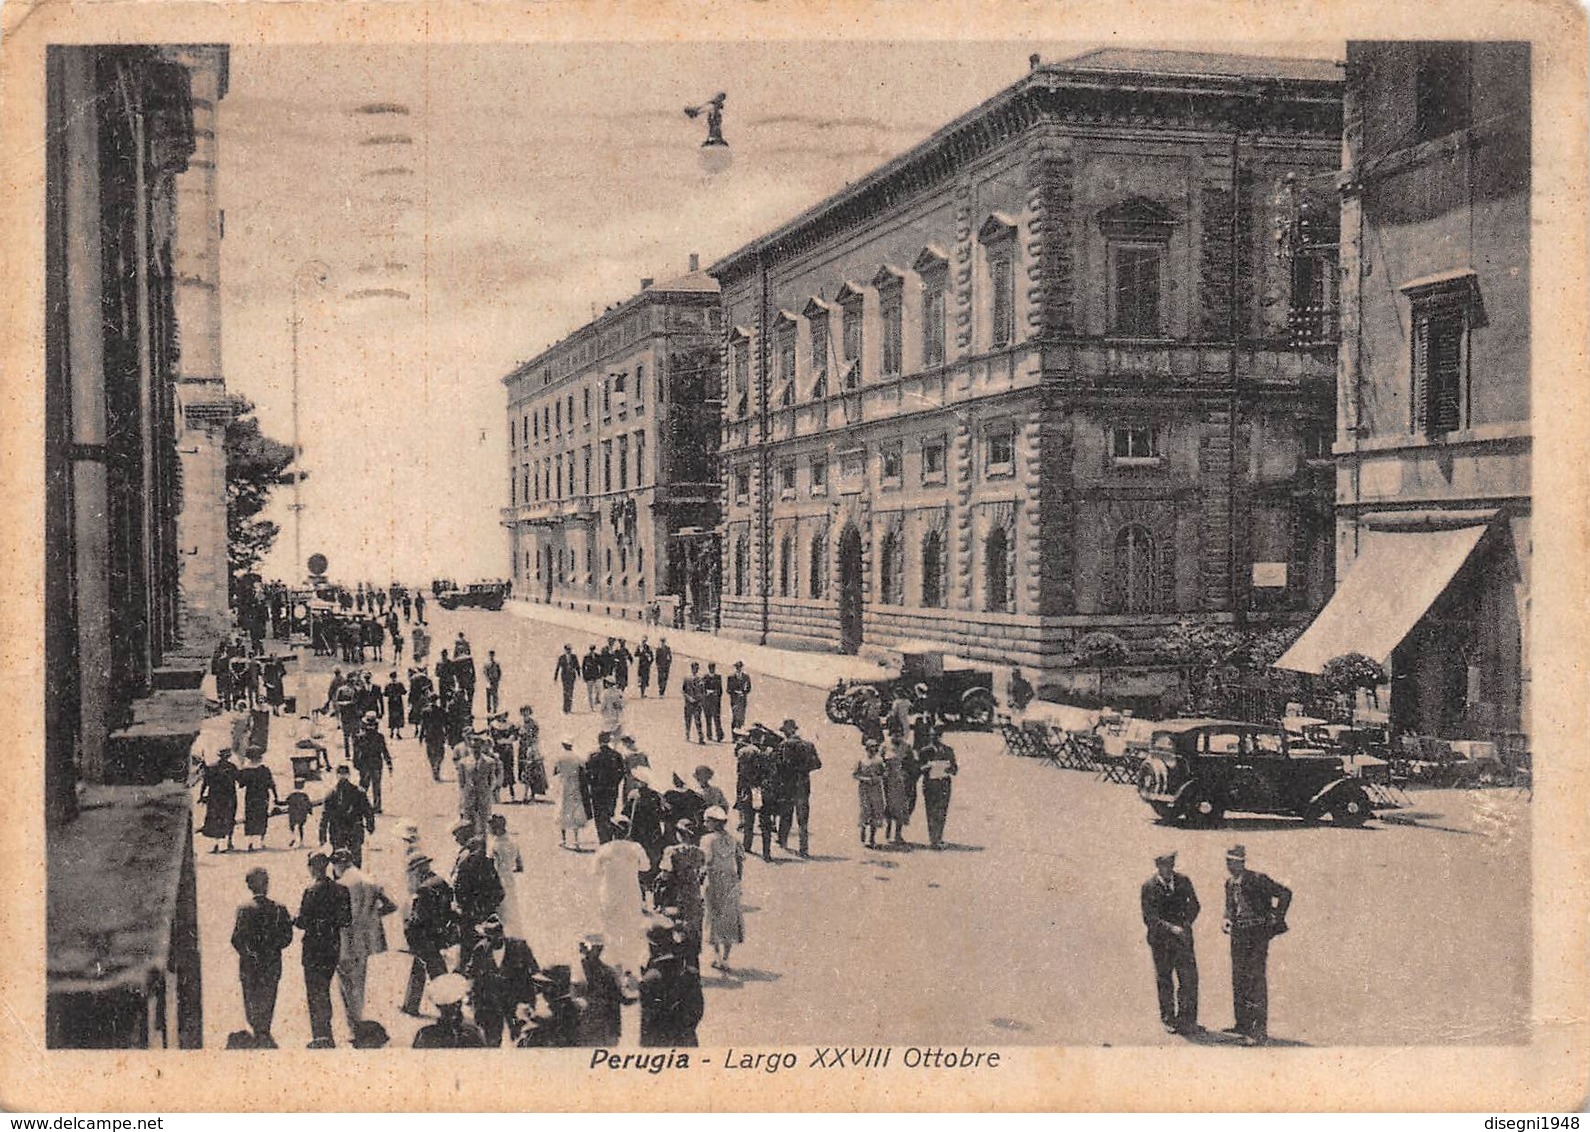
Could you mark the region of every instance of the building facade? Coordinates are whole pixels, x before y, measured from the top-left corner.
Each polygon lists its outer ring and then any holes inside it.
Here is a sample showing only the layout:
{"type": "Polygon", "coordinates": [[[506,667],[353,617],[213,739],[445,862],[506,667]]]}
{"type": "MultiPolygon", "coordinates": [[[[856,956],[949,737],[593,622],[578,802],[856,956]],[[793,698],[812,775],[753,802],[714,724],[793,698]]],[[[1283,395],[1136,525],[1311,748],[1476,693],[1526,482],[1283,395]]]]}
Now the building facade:
{"type": "Polygon", "coordinates": [[[1182,618],[1304,618],[1329,593],[1331,562],[1329,451],[1334,373],[1333,236],[1304,254],[1293,234],[1298,192],[1338,166],[1341,81],[1332,63],[1105,49],[1062,64],[1044,65],[904,155],[715,265],[724,300],[724,632],[759,641],[849,652],[925,639],[974,660],[1032,665],[1050,683],[1065,683],[1081,634],[1107,627],[1146,659],[1166,625],[1182,618]]]}
{"type": "Polygon", "coordinates": [[[1336,514],[1339,590],[1280,665],[1315,673],[1333,656],[1357,650],[1386,665],[1391,677],[1390,719],[1395,729],[1440,737],[1522,742],[1529,708],[1528,618],[1530,548],[1530,277],[1531,63],[1528,43],[1356,42],[1348,45],[1341,211],[1341,348],[1338,400],[1336,514]]]}
{"type": "Polygon", "coordinates": [[[718,583],[716,451],[719,410],[719,287],[692,259],[689,273],[659,285],[643,279],[642,290],[507,375],[510,477],[504,523],[509,530],[514,594],[524,599],[640,620],[654,607],[665,620],[706,627],[715,626],[718,583]]]}
{"type": "Polygon", "coordinates": [[[201,1043],[200,982],[188,772],[191,747],[206,709],[199,687],[225,617],[225,467],[194,473],[182,448],[198,429],[219,444],[201,404],[217,402],[224,391],[211,341],[218,335],[218,312],[209,296],[215,282],[213,240],[220,238],[212,171],[192,165],[204,129],[213,134],[213,103],[227,91],[225,47],[51,47],[47,55],[45,448],[46,470],[45,648],[48,984],[45,1040],[50,1047],[196,1047],[201,1043]],[[194,572],[190,560],[222,569],[219,581],[194,572]]]}

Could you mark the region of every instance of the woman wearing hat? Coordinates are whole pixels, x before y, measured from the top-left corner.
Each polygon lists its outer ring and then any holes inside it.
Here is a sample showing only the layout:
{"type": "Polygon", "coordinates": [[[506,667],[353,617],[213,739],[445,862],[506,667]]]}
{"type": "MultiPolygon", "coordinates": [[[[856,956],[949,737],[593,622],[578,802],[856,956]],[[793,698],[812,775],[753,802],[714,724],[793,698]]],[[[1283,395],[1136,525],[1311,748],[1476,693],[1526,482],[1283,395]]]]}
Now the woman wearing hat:
{"type": "Polygon", "coordinates": [[[530,802],[549,793],[547,774],[539,743],[540,723],[534,718],[532,706],[525,704],[519,708],[520,720],[517,728],[519,745],[518,764],[520,779],[525,791],[525,801],[530,802]]]}
{"type": "Polygon", "coordinates": [[[575,753],[573,737],[565,736],[560,743],[561,749],[554,764],[553,774],[561,781],[561,797],[559,822],[560,846],[579,851],[579,833],[590,818],[588,798],[583,779],[584,761],[575,753]]]}
{"type": "Polygon", "coordinates": [[[852,772],[858,784],[859,824],[862,845],[869,848],[876,847],[877,828],[886,822],[884,787],[885,767],[880,754],[879,744],[871,739],[864,743],[863,755],[852,772]]]}
{"type": "Polygon", "coordinates": [[[622,815],[613,818],[614,838],[598,848],[593,864],[598,878],[603,931],[608,941],[608,959],[614,966],[637,975],[647,957],[645,934],[647,922],[640,877],[650,871],[650,861],[643,847],[628,838],[628,819],[622,815]]]}
{"type": "Polygon", "coordinates": [[[707,810],[704,817],[708,832],[701,844],[704,861],[705,904],[709,938],[716,957],[712,963],[714,969],[726,971],[733,945],[744,941],[744,930],[741,889],[745,851],[741,843],[726,831],[727,811],[715,805],[707,810]]]}
{"type": "Polygon", "coordinates": [[[246,756],[246,766],[237,773],[237,784],[243,789],[244,827],[247,851],[263,848],[268,829],[272,803],[280,805],[281,801],[272,772],[263,763],[263,754],[254,750],[246,756]]]}
{"type": "Polygon", "coordinates": [[[225,841],[225,852],[232,849],[237,806],[238,769],[231,759],[231,749],[222,747],[215,763],[206,767],[198,802],[206,806],[204,819],[200,831],[202,835],[215,841],[211,849],[212,853],[223,851],[220,842],[225,841]]]}

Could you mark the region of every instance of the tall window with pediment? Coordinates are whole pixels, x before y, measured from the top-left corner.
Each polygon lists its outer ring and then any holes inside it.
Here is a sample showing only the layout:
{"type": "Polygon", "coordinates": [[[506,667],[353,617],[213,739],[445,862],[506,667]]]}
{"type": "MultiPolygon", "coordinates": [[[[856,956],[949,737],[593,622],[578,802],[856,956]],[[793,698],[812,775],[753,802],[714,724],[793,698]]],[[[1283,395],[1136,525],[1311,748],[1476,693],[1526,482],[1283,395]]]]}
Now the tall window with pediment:
{"type": "Polygon", "coordinates": [[[984,545],[984,571],[985,609],[990,612],[1009,612],[1011,595],[1010,573],[1011,549],[1009,534],[1003,526],[996,526],[988,535],[984,545]]]}
{"type": "Polygon", "coordinates": [[[894,605],[903,603],[903,560],[901,539],[898,533],[891,530],[885,534],[881,545],[879,563],[879,600],[881,604],[894,605]]]}
{"type": "Polygon", "coordinates": [[[885,267],[874,277],[873,284],[878,291],[880,344],[879,374],[883,377],[894,377],[903,373],[903,277],[891,268],[885,267]]]}
{"type": "Polygon", "coordinates": [[[945,604],[945,574],[946,560],[943,535],[935,529],[927,532],[923,539],[921,553],[921,566],[922,606],[929,608],[943,608],[945,604]]]}
{"type": "Polygon", "coordinates": [[[809,326],[809,360],[812,383],[811,396],[813,400],[821,400],[827,396],[829,371],[830,339],[829,315],[826,309],[818,308],[814,303],[807,308],[806,314],[809,326]]]}
{"type": "Polygon", "coordinates": [[[828,568],[826,534],[819,532],[813,536],[810,548],[809,595],[813,599],[821,599],[826,596],[828,568]]]}
{"type": "Polygon", "coordinates": [[[1096,219],[1106,242],[1108,334],[1126,338],[1161,338],[1168,334],[1163,298],[1167,290],[1165,277],[1169,243],[1175,228],[1174,218],[1164,206],[1142,197],[1134,197],[1101,212],[1096,219]]]}
{"type": "Polygon", "coordinates": [[[843,376],[844,389],[854,389],[860,385],[864,342],[864,309],[862,296],[858,293],[852,293],[844,299],[842,309],[843,376]]]}
{"type": "Polygon", "coordinates": [[[942,365],[945,360],[946,299],[948,275],[948,262],[944,252],[933,246],[928,246],[918,257],[913,266],[921,281],[921,366],[925,369],[942,365]]]}
{"type": "Polygon", "coordinates": [[[796,392],[796,368],[797,350],[796,327],[793,322],[786,319],[777,325],[778,368],[779,393],[777,402],[783,407],[794,405],[796,392]]]}
{"type": "Polygon", "coordinates": [[[732,340],[730,346],[732,379],[731,396],[732,416],[743,417],[748,414],[750,381],[750,340],[742,336],[732,340]]]}
{"type": "Polygon", "coordinates": [[[1015,279],[1016,223],[1010,216],[997,212],[990,215],[979,231],[979,240],[984,247],[986,294],[982,305],[988,325],[988,347],[994,350],[1009,346],[1015,340],[1015,279]]]}
{"type": "Polygon", "coordinates": [[[781,538],[779,549],[779,586],[778,591],[780,597],[789,598],[792,594],[793,557],[794,553],[792,536],[786,533],[781,538]]]}

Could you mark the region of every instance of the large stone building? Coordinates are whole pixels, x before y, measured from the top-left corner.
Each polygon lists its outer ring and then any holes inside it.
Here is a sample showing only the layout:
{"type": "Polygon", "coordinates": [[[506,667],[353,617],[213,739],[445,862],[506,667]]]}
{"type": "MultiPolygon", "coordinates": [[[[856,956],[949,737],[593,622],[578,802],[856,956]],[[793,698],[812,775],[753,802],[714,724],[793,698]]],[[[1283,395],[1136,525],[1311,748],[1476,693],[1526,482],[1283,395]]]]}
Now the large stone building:
{"type": "Polygon", "coordinates": [[[46,466],[45,645],[48,986],[45,1041],[51,1047],[198,1046],[201,1042],[199,965],[188,768],[205,706],[199,687],[226,616],[224,455],[215,463],[226,411],[214,344],[219,332],[214,241],[220,237],[212,168],[195,162],[213,155],[214,102],[227,92],[226,47],[51,47],[47,55],[45,451],[46,466]],[[183,449],[210,444],[202,461],[183,449]]]}
{"type": "Polygon", "coordinates": [[[690,272],[660,284],[644,279],[640,291],[508,374],[509,504],[502,516],[510,536],[514,593],[521,598],[615,616],[642,618],[654,602],[670,624],[676,612],[691,625],[714,626],[718,584],[716,450],[718,425],[719,337],[718,285],[691,257],[690,272]]]}
{"type": "Polygon", "coordinates": [[[771,643],[848,651],[926,638],[966,657],[1036,666],[1047,681],[1064,684],[1080,633],[1108,627],[1147,658],[1165,625],[1181,618],[1303,618],[1329,594],[1331,561],[1329,454],[1334,373],[1333,236],[1321,231],[1307,248],[1294,238],[1300,196],[1339,165],[1341,78],[1331,62],[1106,49],[1032,72],[918,146],[710,268],[724,286],[725,632],[771,643]]]}
{"type": "Polygon", "coordinates": [[[1339,590],[1281,663],[1285,668],[1317,673],[1332,656],[1359,651],[1389,666],[1392,722],[1397,731],[1522,743],[1529,706],[1528,624],[1531,502],[1530,319],[1531,58],[1524,43],[1382,42],[1349,44],[1341,207],[1341,350],[1338,397],[1336,526],[1339,590]]]}

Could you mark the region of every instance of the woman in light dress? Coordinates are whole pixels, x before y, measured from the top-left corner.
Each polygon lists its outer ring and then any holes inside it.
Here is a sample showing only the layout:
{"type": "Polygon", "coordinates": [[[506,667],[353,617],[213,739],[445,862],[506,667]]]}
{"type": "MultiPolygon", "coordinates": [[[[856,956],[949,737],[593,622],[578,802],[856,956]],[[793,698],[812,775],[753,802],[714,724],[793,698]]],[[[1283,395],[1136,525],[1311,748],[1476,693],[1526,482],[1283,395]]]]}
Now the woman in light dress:
{"type": "Polygon", "coordinates": [[[733,945],[744,941],[744,931],[741,886],[745,853],[741,842],[726,831],[727,811],[718,805],[706,810],[704,818],[708,832],[700,846],[704,857],[705,908],[709,940],[716,956],[711,965],[714,969],[726,971],[733,945]]]}
{"type": "Polygon", "coordinates": [[[615,740],[623,735],[624,711],[624,698],[623,691],[610,677],[605,683],[600,696],[600,709],[604,729],[610,732],[615,740]]]}
{"type": "Polygon", "coordinates": [[[561,752],[555,761],[553,774],[561,781],[561,800],[559,820],[560,846],[579,851],[579,834],[590,817],[583,775],[584,761],[575,754],[573,739],[565,736],[560,742],[561,752]]]}
{"type": "Polygon", "coordinates": [[[877,743],[869,740],[865,743],[863,756],[852,773],[858,784],[859,825],[862,846],[875,848],[878,827],[884,824],[886,819],[884,786],[885,768],[877,743]]]}
{"type": "Polygon", "coordinates": [[[618,816],[613,819],[614,839],[601,846],[594,857],[594,866],[598,879],[603,934],[607,941],[605,956],[609,963],[637,978],[649,957],[647,934],[650,918],[640,882],[640,875],[650,870],[650,860],[645,850],[637,843],[628,839],[628,823],[626,817],[618,816]]]}
{"type": "Polygon", "coordinates": [[[493,860],[504,894],[498,914],[503,923],[506,935],[516,938],[525,938],[516,876],[525,872],[521,853],[515,841],[508,832],[506,817],[495,813],[489,820],[490,836],[488,842],[488,852],[493,860]]]}

